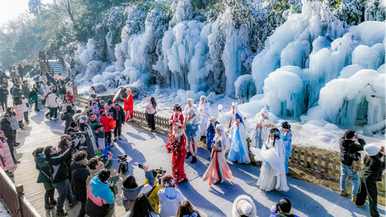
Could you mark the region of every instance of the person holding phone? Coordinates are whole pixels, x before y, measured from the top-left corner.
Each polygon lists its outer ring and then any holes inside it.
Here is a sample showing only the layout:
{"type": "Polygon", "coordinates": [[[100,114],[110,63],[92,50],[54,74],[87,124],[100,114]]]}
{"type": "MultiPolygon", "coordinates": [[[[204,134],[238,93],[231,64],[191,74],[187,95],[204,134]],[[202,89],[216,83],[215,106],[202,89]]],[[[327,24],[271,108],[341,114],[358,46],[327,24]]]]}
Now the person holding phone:
{"type": "Polygon", "coordinates": [[[360,155],[359,151],[363,151],[366,144],[366,142],[362,139],[359,136],[355,131],[351,130],[347,130],[339,142],[340,144],[340,156],[341,166],[340,189],[340,196],[350,196],[350,193],[346,192],[346,187],[347,177],[350,176],[352,183],[352,201],[355,202],[360,182],[359,179],[359,168],[357,171],[353,166],[353,161],[360,161],[360,155]],[[359,144],[354,141],[355,138],[359,143],[359,144]]]}
{"type": "Polygon", "coordinates": [[[365,167],[363,169],[363,175],[360,180],[360,186],[355,204],[358,207],[364,207],[365,205],[367,195],[369,198],[370,210],[370,214],[372,217],[376,217],[380,216],[377,209],[377,198],[378,194],[377,187],[377,182],[382,180],[382,174],[385,167],[386,160],[385,157],[385,151],[384,146],[379,147],[374,145],[366,145],[364,149],[367,155],[364,158],[364,163],[365,167]]]}

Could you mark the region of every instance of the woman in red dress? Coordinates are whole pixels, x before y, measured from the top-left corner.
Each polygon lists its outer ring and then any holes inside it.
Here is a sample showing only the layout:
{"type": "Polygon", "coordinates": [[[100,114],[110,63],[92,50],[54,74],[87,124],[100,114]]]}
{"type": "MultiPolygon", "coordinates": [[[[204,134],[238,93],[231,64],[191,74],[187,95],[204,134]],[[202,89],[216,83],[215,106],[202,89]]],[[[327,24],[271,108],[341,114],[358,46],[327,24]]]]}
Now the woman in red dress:
{"type": "Polygon", "coordinates": [[[176,181],[176,183],[180,183],[187,182],[188,180],[184,171],[184,163],[186,152],[185,145],[186,147],[186,136],[185,136],[183,128],[181,124],[176,123],[173,127],[173,133],[170,135],[169,140],[165,146],[167,150],[168,153],[172,153],[172,175],[176,181]]]}
{"type": "Polygon", "coordinates": [[[171,136],[173,133],[173,126],[177,123],[181,125],[182,126],[184,122],[184,118],[182,113],[182,109],[179,104],[175,104],[173,109],[174,113],[171,117],[169,121],[169,125],[171,126],[171,136]]]}
{"type": "Polygon", "coordinates": [[[127,97],[126,99],[121,97],[121,98],[124,102],[124,109],[125,117],[126,121],[132,121],[133,117],[133,112],[134,114],[133,107],[133,97],[131,89],[128,89],[127,92],[127,97]]]}

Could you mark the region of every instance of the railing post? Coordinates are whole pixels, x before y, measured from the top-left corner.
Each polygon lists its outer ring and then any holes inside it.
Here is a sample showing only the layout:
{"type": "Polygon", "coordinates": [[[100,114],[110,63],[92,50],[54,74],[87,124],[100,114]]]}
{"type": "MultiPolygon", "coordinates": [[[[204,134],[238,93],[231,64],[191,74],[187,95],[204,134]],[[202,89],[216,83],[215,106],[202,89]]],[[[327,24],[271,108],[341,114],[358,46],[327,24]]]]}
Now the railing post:
{"type": "Polygon", "coordinates": [[[22,206],[21,206],[24,195],[24,189],[23,185],[20,184],[15,186],[16,187],[16,191],[18,196],[18,200],[16,201],[17,205],[17,209],[18,211],[16,215],[19,217],[23,217],[23,213],[22,206]]]}

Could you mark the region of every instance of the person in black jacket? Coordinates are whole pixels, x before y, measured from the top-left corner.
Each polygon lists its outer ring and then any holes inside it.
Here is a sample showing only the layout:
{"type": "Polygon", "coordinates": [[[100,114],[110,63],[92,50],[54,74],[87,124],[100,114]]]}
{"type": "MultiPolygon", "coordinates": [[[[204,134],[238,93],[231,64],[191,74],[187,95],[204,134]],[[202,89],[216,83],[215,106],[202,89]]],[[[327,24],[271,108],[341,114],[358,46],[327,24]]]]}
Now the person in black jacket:
{"type": "Polygon", "coordinates": [[[377,210],[377,198],[378,194],[376,181],[382,181],[382,173],[385,168],[386,159],[385,156],[385,152],[384,147],[378,147],[374,145],[366,145],[364,148],[367,154],[364,159],[365,166],[363,169],[363,175],[361,178],[361,183],[355,204],[357,207],[361,207],[365,206],[366,197],[369,196],[370,210],[371,217],[378,217],[380,216],[377,210]]]}
{"type": "Polygon", "coordinates": [[[23,91],[21,90],[20,85],[15,85],[11,92],[11,93],[13,97],[13,99],[14,101],[17,96],[20,100],[21,99],[23,95],[23,91]]]}
{"type": "Polygon", "coordinates": [[[75,114],[73,110],[72,111],[72,106],[67,106],[66,108],[66,112],[64,113],[62,113],[62,115],[61,119],[65,121],[65,126],[64,133],[66,133],[68,129],[70,126],[70,125],[73,121],[73,115],[75,114]]]}
{"type": "Polygon", "coordinates": [[[53,185],[58,192],[57,207],[57,211],[56,216],[65,216],[68,214],[64,211],[63,207],[66,197],[69,202],[69,207],[72,208],[77,203],[71,190],[70,183],[68,179],[68,174],[67,167],[65,164],[66,160],[70,157],[76,146],[79,141],[72,144],[63,154],[59,155],[60,150],[58,150],[54,147],[46,147],[44,151],[45,158],[51,167],[52,173],[52,181],[53,185]]]}
{"type": "Polygon", "coordinates": [[[117,103],[116,102],[114,106],[110,108],[109,112],[113,113],[113,118],[116,122],[116,126],[114,130],[114,142],[117,141],[117,136],[119,140],[123,139],[121,137],[122,125],[124,124],[125,120],[125,115],[122,106],[121,106],[117,103]]]}
{"type": "Polygon", "coordinates": [[[27,80],[24,80],[21,86],[23,94],[26,99],[28,99],[29,104],[32,104],[31,100],[29,96],[30,96],[30,90],[29,85],[27,80]]]}
{"type": "Polygon", "coordinates": [[[21,162],[17,160],[14,154],[15,136],[15,135],[11,126],[10,118],[9,114],[5,114],[3,119],[1,120],[0,125],[0,129],[3,130],[4,133],[6,138],[7,138],[7,142],[13,159],[15,164],[19,164],[21,162]]]}
{"type": "Polygon", "coordinates": [[[72,158],[74,160],[71,164],[72,176],[72,185],[75,198],[76,201],[80,201],[81,203],[81,208],[78,217],[84,217],[85,215],[85,209],[87,198],[87,190],[86,181],[88,177],[90,174],[87,168],[88,162],[87,157],[87,153],[83,151],[82,151],[75,153],[72,158]]]}
{"type": "Polygon", "coordinates": [[[0,103],[3,110],[3,112],[5,112],[7,107],[7,98],[9,94],[9,92],[6,85],[4,83],[1,87],[0,92],[0,103]]]}
{"type": "Polygon", "coordinates": [[[354,160],[360,160],[360,155],[359,151],[362,151],[366,143],[363,139],[359,138],[359,135],[355,131],[351,130],[347,130],[344,135],[339,141],[340,145],[340,156],[341,166],[340,189],[340,196],[348,196],[350,195],[346,190],[347,175],[351,177],[352,183],[352,201],[355,202],[359,186],[359,172],[352,171],[352,164],[354,160]],[[360,144],[354,143],[354,137],[360,144]]]}

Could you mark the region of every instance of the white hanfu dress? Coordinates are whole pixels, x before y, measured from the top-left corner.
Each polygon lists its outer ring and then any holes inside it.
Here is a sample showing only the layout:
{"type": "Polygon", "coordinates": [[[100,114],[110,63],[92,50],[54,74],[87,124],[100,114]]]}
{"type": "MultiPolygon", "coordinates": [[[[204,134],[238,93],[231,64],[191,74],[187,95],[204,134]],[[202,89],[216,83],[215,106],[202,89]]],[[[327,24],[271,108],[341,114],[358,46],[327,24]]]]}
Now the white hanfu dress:
{"type": "Polygon", "coordinates": [[[198,136],[206,136],[208,126],[208,122],[209,118],[211,115],[210,104],[207,102],[203,103],[200,103],[198,107],[199,115],[201,118],[200,126],[199,129],[198,136]]]}
{"type": "Polygon", "coordinates": [[[289,189],[287,182],[284,164],[285,156],[285,148],[282,140],[280,139],[273,140],[272,141],[270,137],[266,142],[261,150],[260,149],[252,148],[254,154],[256,154],[263,159],[260,176],[257,183],[260,189],[267,191],[275,190],[280,191],[288,191],[289,189]]]}

